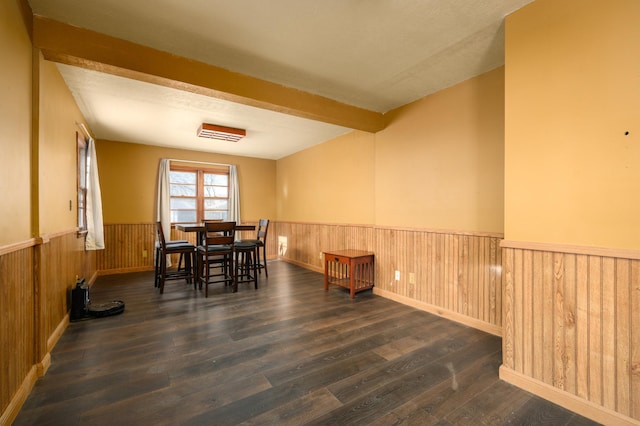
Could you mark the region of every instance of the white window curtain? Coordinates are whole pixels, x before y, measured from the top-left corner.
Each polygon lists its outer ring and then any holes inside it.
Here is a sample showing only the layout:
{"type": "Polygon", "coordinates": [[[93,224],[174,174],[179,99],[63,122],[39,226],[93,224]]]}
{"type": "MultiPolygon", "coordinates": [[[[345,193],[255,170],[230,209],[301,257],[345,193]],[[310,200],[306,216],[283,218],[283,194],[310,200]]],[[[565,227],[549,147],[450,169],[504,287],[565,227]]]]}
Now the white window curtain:
{"type": "Polygon", "coordinates": [[[101,194],[95,146],[95,141],[89,136],[87,147],[88,172],[86,202],[87,232],[85,243],[86,250],[95,250],[104,249],[104,233],[102,209],[101,194]]]}
{"type": "Polygon", "coordinates": [[[170,194],[170,159],[161,159],[160,163],[158,181],[158,198],[157,221],[161,222],[162,228],[166,239],[170,239],[171,221],[170,194]]]}
{"type": "Polygon", "coordinates": [[[229,165],[229,202],[228,221],[234,221],[239,224],[241,223],[240,203],[239,188],[238,180],[237,169],[235,165],[229,165]]]}
{"type": "MultiPolygon", "coordinates": [[[[170,159],[161,159],[159,167],[158,181],[157,192],[158,190],[157,201],[157,219],[161,224],[161,225],[165,239],[170,240],[171,221],[170,194],[170,159]]],[[[167,256],[167,267],[171,266],[170,256],[167,256]]]]}

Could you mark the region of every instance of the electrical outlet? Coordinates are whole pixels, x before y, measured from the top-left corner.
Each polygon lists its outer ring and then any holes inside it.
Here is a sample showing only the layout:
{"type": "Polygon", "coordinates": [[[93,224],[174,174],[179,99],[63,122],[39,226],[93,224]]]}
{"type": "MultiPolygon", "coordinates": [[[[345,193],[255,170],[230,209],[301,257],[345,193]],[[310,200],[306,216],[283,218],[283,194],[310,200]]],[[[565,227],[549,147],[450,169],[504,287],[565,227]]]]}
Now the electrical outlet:
{"type": "Polygon", "coordinates": [[[142,251],[142,256],[143,258],[147,258],[148,254],[148,253],[146,249],[142,251]]]}
{"type": "Polygon", "coordinates": [[[322,260],[323,260],[323,253],[321,250],[319,253],[319,259],[322,260]]]}
{"type": "Polygon", "coordinates": [[[397,270],[395,272],[395,280],[398,281],[400,280],[400,272],[401,271],[397,270]]]}
{"type": "Polygon", "coordinates": [[[415,273],[411,272],[409,274],[409,283],[411,284],[415,284],[415,273]]]}

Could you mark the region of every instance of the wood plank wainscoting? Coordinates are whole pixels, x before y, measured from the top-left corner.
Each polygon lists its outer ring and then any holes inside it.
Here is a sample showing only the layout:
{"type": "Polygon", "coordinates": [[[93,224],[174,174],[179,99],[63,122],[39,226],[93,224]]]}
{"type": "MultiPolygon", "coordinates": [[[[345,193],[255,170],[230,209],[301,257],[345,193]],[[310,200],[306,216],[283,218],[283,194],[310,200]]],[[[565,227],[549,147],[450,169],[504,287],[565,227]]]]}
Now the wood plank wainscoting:
{"type": "Polygon", "coordinates": [[[91,282],[96,279],[95,266],[95,252],[84,252],[84,239],[77,237],[77,229],[48,234],[27,241],[0,247],[0,363],[3,369],[0,378],[0,424],[11,424],[27,397],[37,378],[45,374],[50,362],[50,353],[69,322],[70,299],[68,294],[75,284],[76,276],[82,276],[91,282]]]}
{"type": "Polygon", "coordinates": [[[475,234],[415,229],[389,228],[367,225],[278,222],[275,227],[279,258],[319,272],[323,271],[322,251],[350,248],[375,252],[376,283],[373,292],[382,296],[447,318],[499,336],[501,335],[502,316],[501,255],[500,243],[501,235],[475,234]],[[400,281],[395,280],[395,270],[400,271],[400,281]]]}
{"type": "Polygon", "coordinates": [[[36,239],[24,243],[0,247],[0,364],[2,368],[0,392],[0,407],[1,411],[0,424],[11,424],[27,397],[37,378],[36,362],[34,358],[36,337],[35,326],[36,317],[35,308],[35,296],[34,263],[36,239]]]}
{"type": "Polygon", "coordinates": [[[498,336],[502,334],[502,291],[500,235],[478,234],[421,230],[383,229],[376,228],[376,259],[380,258],[377,270],[375,293],[473,327],[498,336]],[[400,281],[395,280],[395,270],[400,271],[400,281]]]}
{"type": "Polygon", "coordinates": [[[499,370],[502,379],[604,424],[640,424],[640,252],[503,241],[504,305],[503,342],[503,364],[499,370]]]}
{"type": "MultiPolygon", "coordinates": [[[[102,275],[153,270],[154,262],[156,235],[156,223],[139,223],[137,224],[104,224],[105,250],[98,251],[96,260],[98,274],[102,275]]],[[[275,227],[272,221],[267,236],[267,257],[272,259],[277,257],[275,227]]],[[[195,244],[196,240],[196,234],[183,232],[172,228],[171,233],[171,240],[185,239],[195,244]]],[[[244,231],[239,235],[243,238],[255,238],[256,231],[244,231]]],[[[244,224],[257,226],[258,221],[245,221],[244,224]]],[[[171,258],[174,263],[178,260],[178,256],[176,255],[171,258]]]]}
{"type": "Polygon", "coordinates": [[[153,270],[154,260],[154,250],[156,238],[156,223],[141,223],[139,224],[104,224],[105,249],[97,252],[97,269],[100,275],[153,270]]]}

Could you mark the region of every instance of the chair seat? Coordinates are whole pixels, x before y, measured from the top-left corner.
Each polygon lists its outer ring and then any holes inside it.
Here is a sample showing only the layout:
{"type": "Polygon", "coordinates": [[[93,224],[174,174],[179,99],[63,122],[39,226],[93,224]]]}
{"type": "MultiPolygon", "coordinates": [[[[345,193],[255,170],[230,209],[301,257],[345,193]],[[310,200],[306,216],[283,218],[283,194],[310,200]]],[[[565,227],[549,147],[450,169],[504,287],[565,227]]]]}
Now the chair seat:
{"type": "Polygon", "coordinates": [[[167,253],[182,251],[188,250],[192,251],[196,249],[194,245],[187,242],[188,243],[183,243],[177,244],[169,245],[168,244],[166,249],[167,253]]]}
{"type": "MultiPolygon", "coordinates": [[[[171,245],[189,243],[189,241],[187,240],[171,240],[173,241],[168,241],[165,243],[167,246],[171,245]]],[[[157,241],[156,240],[155,246],[156,248],[160,248],[160,243],[157,241]]]]}
{"type": "Polygon", "coordinates": [[[248,244],[254,244],[258,246],[263,246],[264,244],[265,243],[261,240],[255,239],[244,239],[236,243],[236,247],[239,244],[247,243],[248,244]]]}
{"type": "Polygon", "coordinates": [[[189,243],[189,241],[187,240],[171,240],[173,241],[169,241],[165,244],[169,245],[180,244],[189,243]]]}
{"type": "Polygon", "coordinates": [[[254,240],[243,240],[236,242],[235,245],[236,250],[241,249],[249,249],[254,248],[258,245],[256,241],[254,240]]]}
{"type": "Polygon", "coordinates": [[[206,247],[204,246],[198,246],[197,248],[198,252],[203,253],[207,252],[207,248],[209,253],[225,252],[229,252],[233,249],[231,245],[211,245],[206,247]]]}

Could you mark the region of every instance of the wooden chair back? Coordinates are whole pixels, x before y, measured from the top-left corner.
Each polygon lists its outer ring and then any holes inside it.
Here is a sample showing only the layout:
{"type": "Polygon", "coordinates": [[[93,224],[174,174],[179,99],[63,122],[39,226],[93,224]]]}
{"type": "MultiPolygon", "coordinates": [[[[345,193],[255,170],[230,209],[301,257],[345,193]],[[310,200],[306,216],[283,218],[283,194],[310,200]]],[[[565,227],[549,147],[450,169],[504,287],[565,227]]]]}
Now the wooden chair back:
{"type": "Polygon", "coordinates": [[[157,234],[159,245],[160,243],[160,248],[164,251],[166,251],[166,241],[163,230],[162,225],[160,221],[157,221],[157,234]]]}
{"type": "Polygon", "coordinates": [[[204,223],[205,228],[204,237],[204,242],[205,246],[224,246],[228,245],[233,248],[235,237],[235,228],[236,222],[208,221],[204,223]]]}
{"type": "Polygon", "coordinates": [[[263,242],[264,243],[266,243],[267,231],[268,233],[269,220],[267,219],[260,219],[259,222],[257,230],[257,235],[256,239],[263,242]]]}

